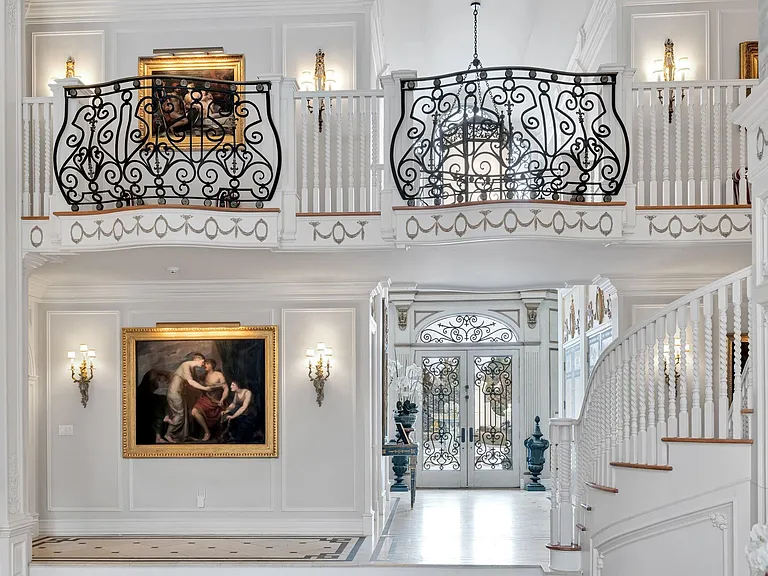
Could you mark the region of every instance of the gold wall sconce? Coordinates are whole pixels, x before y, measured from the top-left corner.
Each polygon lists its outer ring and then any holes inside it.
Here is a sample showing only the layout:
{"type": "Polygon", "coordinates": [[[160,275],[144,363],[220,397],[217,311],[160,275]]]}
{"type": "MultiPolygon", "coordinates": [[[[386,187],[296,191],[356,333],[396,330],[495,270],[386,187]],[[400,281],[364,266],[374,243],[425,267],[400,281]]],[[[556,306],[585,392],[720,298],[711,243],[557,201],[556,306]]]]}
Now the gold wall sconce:
{"type": "Polygon", "coordinates": [[[65,63],[66,68],[65,77],[67,78],[71,78],[75,77],[75,62],[74,58],[70,55],[65,63]]]}
{"type": "Polygon", "coordinates": [[[83,360],[76,366],[76,352],[72,351],[68,351],[68,358],[70,362],[70,369],[72,380],[78,385],[81,396],[81,403],[85,409],[89,398],[89,386],[93,378],[94,372],[96,354],[95,350],[88,348],[87,344],[80,344],[80,352],[83,360]]]}
{"type": "Polygon", "coordinates": [[[326,347],[324,343],[318,342],[315,349],[310,348],[306,350],[306,356],[308,359],[308,376],[314,387],[316,392],[318,406],[321,406],[324,398],[324,389],[325,383],[330,375],[330,361],[333,355],[332,348],[326,347]]]}
{"type": "MultiPolygon", "coordinates": [[[[319,49],[315,55],[315,62],[314,73],[307,71],[302,72],[300,86],[302,91],[329,91],[334,89],[336,83],[334,70],[325,68],[325,55],[322,49],[319,49]]],[[[320,132],[322,132],[323,124],[323,115],[325,111],[325,100],[321,98],[319,106],[318,127],[320,132]]],[[[311,98],[307,103],[309,112],[313,114],[313,104],[311,98]]]]}
{"type": "MultiPolygon", "coordinates": [[[[685,81],[685,73],[690,71],[690,69],[687,57],[681,57],[677,63],[675,62],[674,47],[674,43],[668,38],[664,44],[664,56],[662,60],[655,60],[656,69],[652,72],[656,75],[657,82],[674,82],[679,72],[679,80],[685,81]]],[[[675,95],[674,89],[670,87],[669,92],[668,117],[668,122],[671,123],[674,111],[675,95]]],[[[663,105],[663,99],[662,88],[658,88],[658,95],[659,100],[663,105]]],[[[681,98],[685,99],[685,90],[681,89],[681,98]]]]}

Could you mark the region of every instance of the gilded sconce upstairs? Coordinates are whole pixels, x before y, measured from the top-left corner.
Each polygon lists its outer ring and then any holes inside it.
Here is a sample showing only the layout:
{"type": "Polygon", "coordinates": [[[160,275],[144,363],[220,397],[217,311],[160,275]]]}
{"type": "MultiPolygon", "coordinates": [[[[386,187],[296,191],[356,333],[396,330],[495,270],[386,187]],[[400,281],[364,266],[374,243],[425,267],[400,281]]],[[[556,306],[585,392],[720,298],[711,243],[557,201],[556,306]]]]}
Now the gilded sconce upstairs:
{"type": "Polygon", "coordinates": [[[80,345],[80,352],[82,355],[82,360],[79,365],[75,365],[76,356],[76,352],[72,351],[68,351],[68,358],[70,362],[70,371],[72,380],[78,385],[81,396],[81,402],[84,408],[86,407],[89,399],[89,387],[93,378],[96,353],[95,350],[88,348],[87,343],[80,345]]]}
{"type": "Polygon", "coordinates": [[[324,398],[324,389],[325,383],[330,375],[330,360],[332,356],[332,348],[326,346],[322,342],[317,344],[317,349],[307,349],[306,354],[308,361],[308,376],[314,387],[316,392],[318,406],[321,406],[324,398]]]}

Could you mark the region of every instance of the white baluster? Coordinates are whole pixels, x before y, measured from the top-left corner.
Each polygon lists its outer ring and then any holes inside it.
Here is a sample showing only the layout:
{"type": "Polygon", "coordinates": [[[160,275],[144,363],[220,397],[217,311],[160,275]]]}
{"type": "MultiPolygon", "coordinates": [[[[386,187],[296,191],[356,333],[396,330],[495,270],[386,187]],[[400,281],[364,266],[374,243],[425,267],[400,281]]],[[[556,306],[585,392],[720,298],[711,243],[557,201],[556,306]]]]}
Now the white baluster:
{"type": "Polygon", "coordinates": [[[702,204],[705,202],[698,202],[696,198],[695,166],[694,153],[695,146],[694,142],[695,126],[694,119],[695,105],[694,101],[695,89],[691,87],[688,91],[688,97],[686,101],[687,119],[688,123],[687,130],[687,135],[688,139],[687,146],[687,153],[688,157],[687,162],[688,171],[687,192],[687,205],[695,205],[702,204]]]}
{"type": "Polygon", "coordinates": [[[704,410],[704,438],[714,438],[714,417],[713,363],[713,293],[709,292],[703,298],[703,305],[705,337],[705,387],[704,410]]]}
{"type": "Polygon", "coordinates": [[[310,208],[308,186],[308,116],[307,101],[301,96],[299,103],[301,114],[301,130],[302,152],[301,192],[300,199],[300,211],[309,212],[310,208]]]}
{"type": "Polygon", "coordinates": [[[742,310],[742,293],[741,278],[732,283],[733,319],[733,395],[731,405],[733,438],[739,439],[743,438],[741,408],[742,410],[742,393],[741,352],[742,310]]]}
{"type": "Polygon", "coordinates": [[[648,404],[648,411],[647,452],[647,462],[650,464],[657,464],[657,430],[656,426],[655,393],[656,375],[655,377],[654,362],[655,342],[654,325],[652,324],[644,329],[645,336],[648,348],[646,353],[647,371],[646,391],[648,404]]]}
{"type": "Polygon", "coordinates": [[[638,344],[639,348],[638,361],[637,386],[638,408],[638,437],[636,449],[637,459],[638,464],[647,464],[647,421],[646,408],[648,368],[647,357],[648,353],[646,339],[646,329],[642,328],[638,333],[638,344]]]}
{"type": "Polygon", "coordinates": [[[44,153],[45,165],[45,178],[43,211],[39,216],[46,216],[50,214],[49,206],[50,204],[49,198],[53,193],[53,185],[51,168],[52,142],[52,104],[47,102],[44,106],[45,140],[45,149],[44,153]]]}
{"type": "MultiPolygon", "coordinates": [[[[747,374],[746,390],[745,399],[743,402],[745,409],[753,409],[754,403],[753,375],[756,369],[756,363],[754,359],[755,348],[753,346],[754,331],[753,328],[753,315],[752,276],[750,275],[746,279],[747,293],[748,341],[747,344],[747,359],[752,358],[752,365],[747,374]]],[[[753,419],[746,416],[745,420],[747,425],[746,434],[747,438],[754,439],[753,426],[753,419]]]]}
{"type": "Polygon", "coordinates": [[[700,391],[700,338],[699,331],[700,305],[701,301],[699,297],[690,303],[690,314],[692,329],[692,357],[693,371],[692,394],[691,425],[691,437],[696,438],[701,438],[702,413],[700,391]]]}
{"type": "MultiPolygon", "coordinates": [[[[739,189],[739,193],[738,204],[743,205],[749,204],[747,194],[747,154],[746,149],[747,145],[746,138],[747,138],[746,129],[744,126],[739,126],[740,161],[740,177],[738,189],[739,189]]],[[[746,98],[746,86],[739,86],[740,102],[743,102],[746,98]]]]}
{"type": "Polygon", "coordinates": [[[318,213],[322,212],[320,200],[320,172],[319,149],[319,135],[320,101],[317,96],[312,96],[313,109],[313,178],[312,207],[310,211],[314,213],[318,213]]]}
{"type": "Polygon", "coordinates": [[[701,203],[706,204],[710,202],[711,194],[711,184],[709,181],[708,160],[709,162],[708,136],[709,132],[708,117],[708,104],[709,92],[707,87],[701,87],[700,109],[701,117],[701,142],[700,147],[701,159],[701,203]]]}
{"type": "Polygon", "coordinates": [[[718,364],[719,368],[719,377],[718,400],[717,410],[718,414],[718,438],[722,439],[727,438],[728,434],[727,418],[728,414],[727,391],[727,367],[726,363],[727,347],[727,319],[728,297],[728,289],[726,285],[718,289],[719,332],[718,336],[719,352],[718,364]]]}
{"type": "Polygon", "coordinates": [[[667,425],[665,407],[665,390],[666,388],[665,375],[666,370],[664,356],[665,322],[665,317],[656,321],[657,357],[657,436],[656,440],[657,444],[657,464],[666,464],[667,460],[666,447],[662,440],[667,434],[667,425]]]}
{"type": "Polygon", "coordinates": [[[636,97],[637,113],[637,129],[635,138],[637,155],[636,162],[637,169],[636,190],[636,206],[643,206],[647,204],[645,193],[644,154],[644,141],[645,137],[644,128],[645,98],[645,90],[641,89],[634,89],[636,97]]]}
{"type": "Polygon", "coordinates": [[[642,377],[638,355],[638,347],[637,334],[632,334],[630,338],[630,350],[631,354],[630,363],[630,429],[629,462],[638,463],[638,389],[641,388],[642,377]]]}
{"type": "Polygon", "coordinates": [[[670,175],[669,164],[670,161],[669,140],[670,125],[666,111],[669,104],[670,93],[667,89],[663,90],[665,103],[665,107],[662,113],[663,138],[662,143],[662,205],[667,206],[672,206],[670,175]]]}
{"type": "Polygon", "coordinates": [[[343,150],[342,146],[343,124],[343,112],[342,108],[344,100],[341,96],[336,96],[336,112],[335,116],[336,134],[336,186],[335,211],[341,213],[345,212],[343,192],[343,150]]]}
{"type": "MultiPolygon", "coordinates": [[[[620,425],[620,415],[621,409],[619,405],[620,398],[618,382],[618,373],[620,364],[618,360],[621,349],[620,346],[611,352],[610,357],[611,382],[609,387],[611,403],[611,447],[610,462],[620,461],[619,451],[620,425]]],[[[613,486],[615,477],[615,469],[609,470],[609,485],[613,486]]]]}
{"type": "Polygon", "coordinates": [[[30,159],[32,166],[33,175],[33,180],[32,184],[33,192],[32,210],[30,214],[35,215],[42,212],[42,204],[41,200],[43,196],[41,189],[41,168],[40,153],[41,149],[40,142],[41,131],[40,126],[40,104],[36,102],[32,105],[32,129],[30,141],[30,159]]]}
{"type": "Polygon", "coordinates": [[[649,205],[663,205],[659,198],[657,166],[657,133],[658,113],[657,99],[651,94],[650,101],[650,111],[649,115],[650,135],[649,141],[650,149],[650,172],[649,195],[649,205]]]}
{"type": "Polygon", "coordinates": [[[324,145],[325,167],[324,203],[323,212],[332,212],[331,163],[332,148],[331,147],[331,133],[333,125],[333,121],[334,117],[331,108],[331,99],[327,96],[323,96],[322,100],[322,104],[324,108],[324,130],[325,136],[324,145]]]}
{"type": "MultiPolygon", "coordinates": [[[[682,161],[682,105],[679,105],[674,115],[675,127],[675,180],[674,187],[675,205],[683,205],[682,161]]],[[[679,86],[674,89],[675,98],[675,102],[682,103],[682,91],[679,86]]]]}
{"type": "Polygon", "coordinates": [[[380,193],[381,189],[379,175],[379,160],[380,152],[379,148],[380,128],[379,124],[380,120],[379,111],[381,102],[381,98],[375,97],[372,101],[373,106],[372,111],[372,158],[371,162],[372,170],[372,193],[374,202],[372,208],[373,211],[380,211],[380,193]]]}
{"type": "Polygon", "coordinates": [[[733,104],[733,87],[728,86],[726,90],[726,123],[725,136],[726,158],[726,191],[724,197],[724,203],[736,204],[735,199],[733,196],[733,174],[734,170],[733,161],[733,136],[734,130],[738,130],[733,124],[732,120],[733,104]]]}
{"type": "Polygon", "coordinates": [[[32,105],[28,103],[24,103],[22,108],[23,130],[22,136],[23,158],[23,209],[22,214],[26,216],[35,216],[33,198],[30,188],[30,178],[31,180],[30,167],[29,150],[31,146],[30,111],[32,105]]]}
{"type": "Polygon", "coordinates": [[[721,173],[720,168],[721,142],[720,116],[721,112],[721,88],[718,86],[713,89],[714,93],[714,100],[712,117],[713,119],[713,146],[712,157],[713,161],[712,174],[712,204],[719,205],[723,203],[722,198],[721,173]]]}
{"type": "Polygon", "coordinates": [[[610,369],[609,362],[605,361],[601,363],[600,396],[600,412],[598,426],[598,436],[600,440],[599,448],[601,467],[600,484],[606,486],[609,482],[610,436],[610,395],[609,391],[610,373],[610,369]]]}
{"type": "Polygon", "coordinates": [[[631,384],[632,373],[630,365],[631,361],[630,341],[626,340],[622,344],[622,369],[621,378],[622,424],[622,448],[621,446],[622,461],[627,462],[631,462],[630,454],[631,436],[631,432],[630,419],[631,421],[630,408],[631,384]]]}
{"type": "Polygon", "coordinates": [[[355,119],[355,106],[359,107],[361,104],[361,100],[359,97],[349,98],[348,119],[348,195],[347,202],[350,212],[360,211],[359,205],[359,201],[356,197],[355,190],[354,167],[355,119]]]}
{"type": "Polygon", "coordinates": [[[360,187],[359,196],[361,200],[361,211],[370,211],[370,200],[368,196],[369,186],[367,185],[368,175],[368,169],[366,165],[366,160],[370,155],[368,152],[368,140],[370,137],[370,129],[368,125],[369,117],[369,111],[370,97],[361,97],[360,120],[359,158],[360,170],[360,187]]]}
{"type": "Polygon", "coordinates": [[[668,407],[668,422],[667,437],[678,437],[678,428],[677,407],[676,403],[677,395],[677,388],[679,381],[679,374],[678,359],[676,355],[675,336],[677,328],[676,323],[676,313],[672,312],[666,315],[666,324],[668,337],[667,354],[667,379],[668,407]]]}
{"type": "Polygon", "coordinates": [[[689,437],[689,419],[687,389],[687,330],[687,307],[682,307],[677,310],[677,322],[680,335],[679,384],[678,413],[679,414],[678,427],[678,436],[685,438],[689,437]]]}

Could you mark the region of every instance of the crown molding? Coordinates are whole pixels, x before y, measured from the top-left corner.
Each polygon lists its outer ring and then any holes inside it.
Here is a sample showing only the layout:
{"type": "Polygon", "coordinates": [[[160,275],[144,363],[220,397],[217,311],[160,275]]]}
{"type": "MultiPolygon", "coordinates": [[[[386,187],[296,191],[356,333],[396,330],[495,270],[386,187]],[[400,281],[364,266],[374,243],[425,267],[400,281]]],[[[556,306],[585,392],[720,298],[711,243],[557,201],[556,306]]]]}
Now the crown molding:
{"type": "Polygon", "coordinates": [[[610,276],[610,278],[600,277],[602,281],[608,280],[614,287],[619,296],[643,296],[647,295],[668,296],[675,296],[679,297],[692,292],[716,281],[725,275],[721,273],[707,275],[665,276],[610,276]]]}
{"type": "Polygon", "coordinates": [[[584,23],[579,30],[575,47],[567,67],[567,71],[582,72],[595,68],[595,61],[599,52],[610,32],[611,26],[616,19],[617,11],[615,0],[593,0],[590,10],[584,23]]]}
{"type": "Polygon", "coordinates": [[[325,0],[321,3],[314,0],[165,0],[161,2],[157,0],[32,0],[26,12],[27,24],[120,21],[129,21],[153,19],[178,19],[180,13],[186,19],[210,19],[214,14],[216,18],[245,18],[253,16],[280,16],[317,14],[366,13],[370,8],[371,0],[325,0]]]}
{"type": "Polygon", "coordinates": [[[165,281],[161,282],[146,282],[99,284],[47,284],[38,300],[47,303],[112,303],[163,302],[183,300],[194,301],[200,300],[219,301],[224,300],[244,302],[263,301],[324,301],[361,299],[367,301],[379,282],[307,283],[301,282],[215,281],[165,281]]]}

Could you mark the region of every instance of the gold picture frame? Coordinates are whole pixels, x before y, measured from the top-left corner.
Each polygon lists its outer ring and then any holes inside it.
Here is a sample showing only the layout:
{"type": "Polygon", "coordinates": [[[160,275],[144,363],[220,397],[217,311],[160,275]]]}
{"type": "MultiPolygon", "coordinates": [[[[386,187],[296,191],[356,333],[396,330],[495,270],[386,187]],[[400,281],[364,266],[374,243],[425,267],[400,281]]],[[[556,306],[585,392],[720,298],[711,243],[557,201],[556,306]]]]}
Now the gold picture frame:
{"type": "MultiPolygon", "coordinates": [[[[233,113],[238,99],[238,91],[231,91],[228,84],[217,83],[217,80],[238,83],[245,82],[245,55],[211,54],[187,54],[178,56],[139,57],[138,75],[142,77],[165,76],[201,79],[197,81],[165,79],[161,80],[162,105],[158,106],[154,115],[147,110],[148,106],[140,106],[138,112],[141,120],[139,124],[143,136],[153,141],[158,134],[158,141],[173,145],[182,149],[199,147],[208,148],[223,144],[244,141],[244,120],[233,113]]],[[[147,102],[158,89],[154,81],[143,81],[140,93],[141,102],[147,102]]]]}
{"type": "Polygon", "coordinates": [[[278,456],[278,377],[277,326],[218,326],[203,325],[184,327],[122,328],[122,442],[124,458],[226,458],[255,457],[274,458],[278,456]]]}
{"type": "Polygon", "coordinates": [[[747,41],[739,43],[740,59],[740,79],[759,79],[758,53],[758,41],[747,41]]]}

